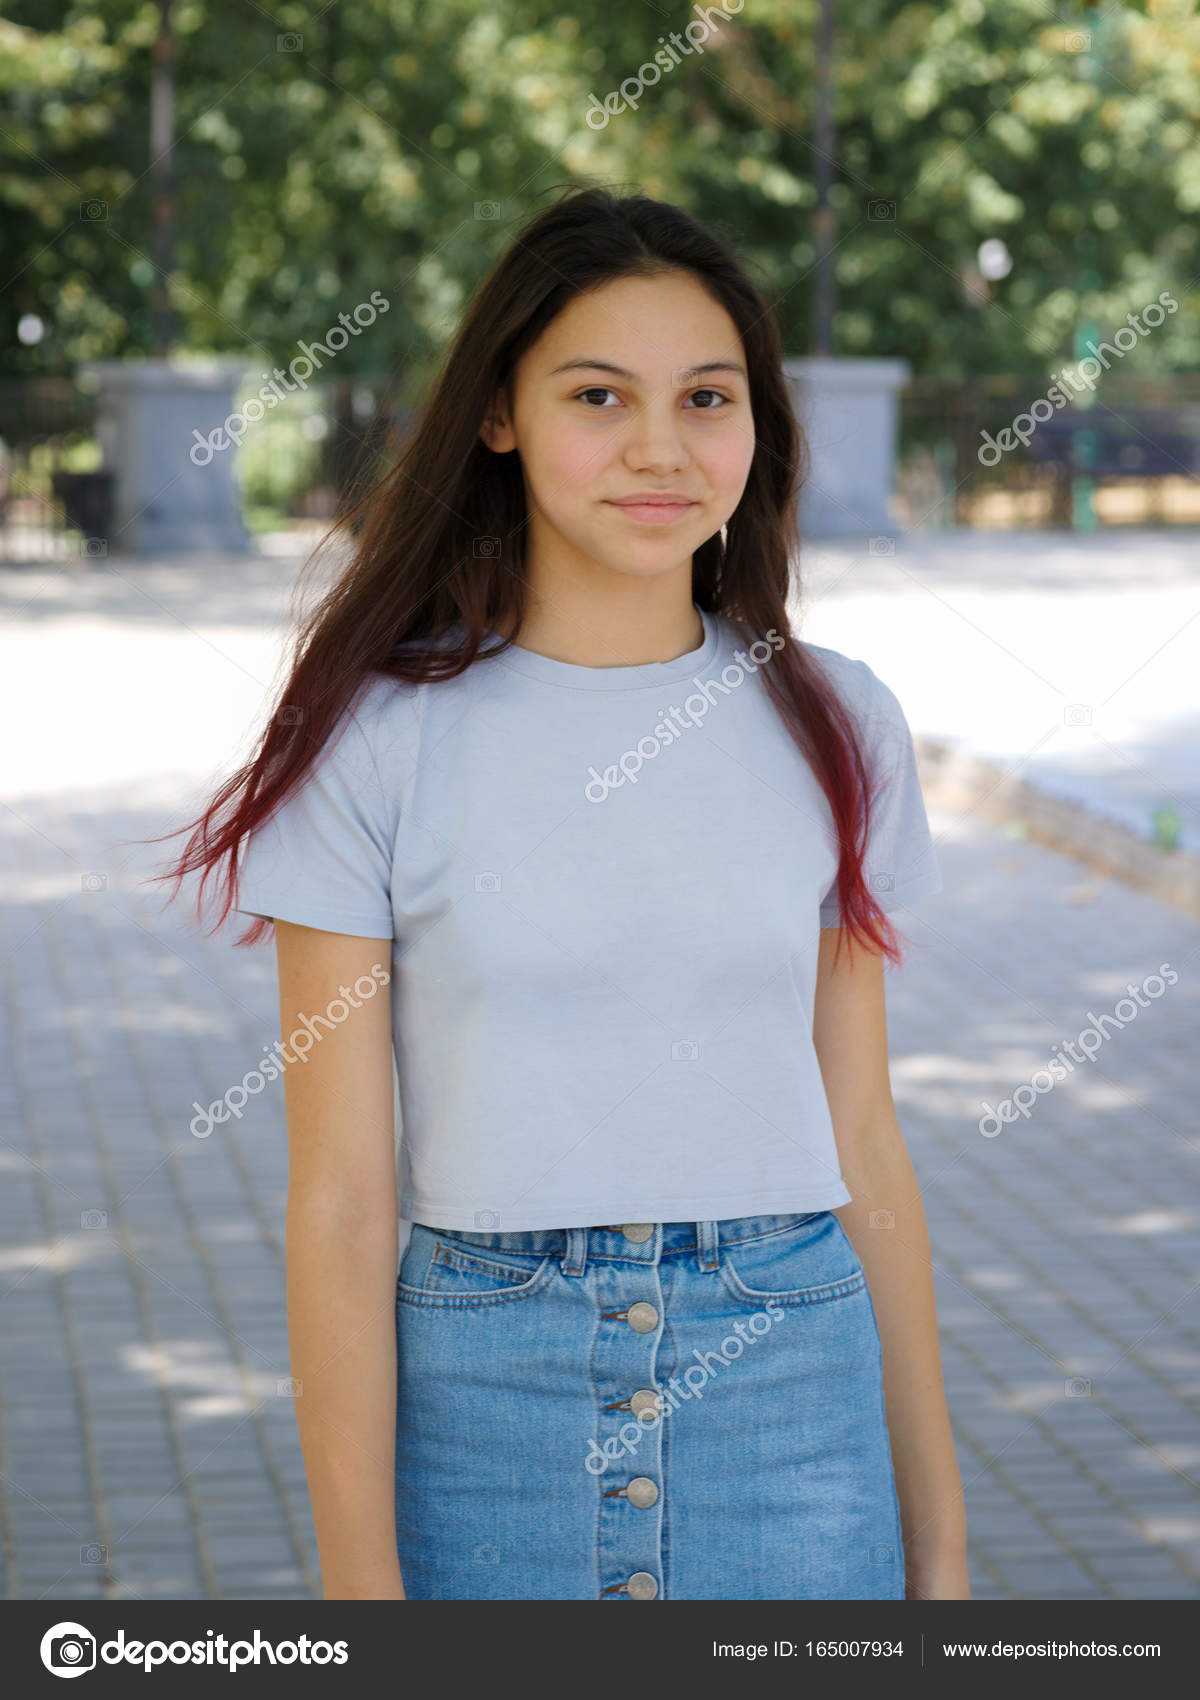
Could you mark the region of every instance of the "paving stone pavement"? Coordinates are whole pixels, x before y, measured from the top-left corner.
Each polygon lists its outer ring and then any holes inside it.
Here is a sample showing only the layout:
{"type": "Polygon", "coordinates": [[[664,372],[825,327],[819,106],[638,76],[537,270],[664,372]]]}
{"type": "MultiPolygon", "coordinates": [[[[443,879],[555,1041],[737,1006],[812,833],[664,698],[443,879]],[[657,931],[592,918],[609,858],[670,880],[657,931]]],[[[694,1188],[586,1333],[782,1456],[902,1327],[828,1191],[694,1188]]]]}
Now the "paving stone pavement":
{"type": "MultiPolygon", "coordinates": [[[[139,882],[163,855],[134,842],[179,824],[202,783],[223,766],[270,678],[292,565],[272,560],[161,569],[115,565],[84,580],[23,570],[1,575],[0,707],[23,734],[0,818],[5,1017],[0,1101],[0,1573],[6,1598],[319,1598],[319,1574],[288,1380],[283,1241],[287,1156],[282,1094],[275,1082],[208,1139],[189,1131],[194,1113],[244,1076],[277,1035],[273,953],[201,935],[184,909],[139,882]]],[[[893,1086],[929,1214],[946,1379],[970,1522],[972,1583],[976,1598],[1195,1598],[1200,1591],[1200,1343],[1197,1183],[1200,1155],[1191,1054],[1200,1006],[1200,925],[1176,911],[980,820],[930,807],[947,889],[902,917],[910,954],[888,987],[893,1086]],[[1109,1033],[1098,1052],[992,1138],[978,1132],[984,1100],[996,1106],[1099,1016],[1109,1033]],[[1166,964],[1179,980],[1113,1016],[1116,1003],[1166,964]]]]}
{"type": "Polygon", "coordinates": [[[802,555],[803,637],[867,659],[897,692],[914,733],[1020,773],[1044,794],[1073,802],[1151,842],[1159,810],[1174,813],[1181,846],[1200,852],[1200,618],[1200,532],[1187,528],[1114,528],[1091,535],[949,531],[876,539],[881,555],[851,539],[809,544],[802,555]]]}

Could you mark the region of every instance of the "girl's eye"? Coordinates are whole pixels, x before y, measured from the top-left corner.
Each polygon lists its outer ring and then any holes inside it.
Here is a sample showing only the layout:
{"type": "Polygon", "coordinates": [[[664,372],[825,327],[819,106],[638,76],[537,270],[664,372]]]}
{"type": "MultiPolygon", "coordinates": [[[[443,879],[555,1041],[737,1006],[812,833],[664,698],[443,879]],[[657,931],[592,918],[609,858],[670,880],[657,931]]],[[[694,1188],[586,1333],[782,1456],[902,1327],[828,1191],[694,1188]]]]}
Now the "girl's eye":
{"type": "MultiPolygon", "coordinates": [[[[595,386],[578,393],[575,399],[583,401],[590,397],[615,396],[616,392],[606,387],[595,386]]],[[[695,401],[697,397],[715,398],[716,402],[728,402],[730,398],[714,389],[704,389],[692,393],[690,400],[695,401]]],[[[716,411],[711,401],[699,406],[699,411],[716,411]]],[[[592,410],[604,410],[603,404],[599,407],[592,410]]]]}

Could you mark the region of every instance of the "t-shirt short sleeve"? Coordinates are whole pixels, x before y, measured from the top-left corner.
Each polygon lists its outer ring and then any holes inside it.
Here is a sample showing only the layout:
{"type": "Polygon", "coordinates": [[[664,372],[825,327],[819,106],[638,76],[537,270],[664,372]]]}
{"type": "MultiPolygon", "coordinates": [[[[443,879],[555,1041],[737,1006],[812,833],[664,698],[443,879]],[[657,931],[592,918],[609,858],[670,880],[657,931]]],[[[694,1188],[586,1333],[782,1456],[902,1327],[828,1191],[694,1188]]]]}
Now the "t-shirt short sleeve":
{"type": "Polygon", "coordinates": [[[392,938],[395,931],[390,891],[395,835],[394,811],[381,776],[372,734],[379,718],[380,692],[373,687],[342,719],[307,773],[273,816],[252,832],[242,850],[237,911],[328,931],[374,938],[392,938]]]}
{"type": "MultiPolygon", "coordinates": [[[[898,699],[865,662],[857,663],[862,672],[855,688],[856,719],[861,729],[872,786],[872,800],[863,872],[870,892],[884,912],[901,909],[917,899],[941,892],[943,885],[920,786],[912,734],[898,699]]],[[[835,877],[820,904],[820,927],[838,927],[842,922],[835,877]]]]}

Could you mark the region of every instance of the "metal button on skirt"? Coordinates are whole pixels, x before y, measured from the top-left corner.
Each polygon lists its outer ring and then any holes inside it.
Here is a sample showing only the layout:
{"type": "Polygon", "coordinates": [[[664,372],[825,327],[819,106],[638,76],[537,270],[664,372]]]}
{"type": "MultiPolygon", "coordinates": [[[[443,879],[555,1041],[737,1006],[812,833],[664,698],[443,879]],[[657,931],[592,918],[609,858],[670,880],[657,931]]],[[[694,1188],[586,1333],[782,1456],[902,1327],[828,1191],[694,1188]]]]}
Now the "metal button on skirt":
{"type": "Polygon", "coordinates": [[[459,1231],[414,1224],[397,1281],[396,1533],[402,1576],[409,1599],[904,1599],[904,1567],[900,1520],[885,1417],[879,1333],[863,1270],[837,1215],[828,1211],[693,1223],[626,1224],[516,1232],[459,1231]]]}

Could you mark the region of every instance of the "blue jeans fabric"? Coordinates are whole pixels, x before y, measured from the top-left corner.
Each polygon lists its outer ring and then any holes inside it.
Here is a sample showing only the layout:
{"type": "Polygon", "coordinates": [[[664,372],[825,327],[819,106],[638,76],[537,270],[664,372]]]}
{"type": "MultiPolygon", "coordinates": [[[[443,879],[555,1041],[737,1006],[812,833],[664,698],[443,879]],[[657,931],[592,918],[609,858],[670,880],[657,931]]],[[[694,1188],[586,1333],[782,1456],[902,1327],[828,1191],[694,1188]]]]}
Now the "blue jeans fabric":
{"type": "Polygon", "coordinates": [[[634,1226],[634,1239],[619,1225],[509,1232],[460,1231],[415,1224],[397,1278],[396,1533],[402,1576],[409,1599],[904,1599],[903,1546],[884,1406],[879,1334],[863,1270],[837,1215],[827,1212],[634,1226]]]}

